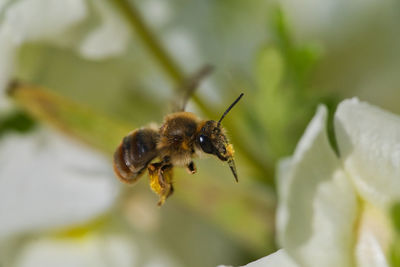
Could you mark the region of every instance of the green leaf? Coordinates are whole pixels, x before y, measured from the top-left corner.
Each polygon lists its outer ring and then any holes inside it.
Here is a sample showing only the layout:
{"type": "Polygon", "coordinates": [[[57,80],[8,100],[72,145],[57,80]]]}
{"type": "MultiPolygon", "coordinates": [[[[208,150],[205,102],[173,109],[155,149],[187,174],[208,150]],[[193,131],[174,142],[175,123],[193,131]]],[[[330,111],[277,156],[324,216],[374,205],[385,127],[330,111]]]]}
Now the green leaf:
{"type": "Polygon", "coordinates": [[[400,203],[397,203],[393,205],[391,209],[391,214],[392,222],[394,226],[394,227],[398,234],[400,234],[400,203]]]}
{"type": "Polygon", "coordinates": [[[284,79],[286,75],[286,66],[282,53],[275,46],[268,46],[260,51],[257,59],[256,72],[259,91],[255,98],[255,107],[256,113],[260,118],[262,127],[266,133],[269,148],[274,152],[274,158],[278,158],[290,152],[290,146],[287,140],[285,132],[291,119],[291,111],[294,105],[293,98],[293,90],[289,87],[285,87],[284,83],[284,79]]]}
{"type": "Polygon", "coordinates": [[[0,118],[0,135],[2,135],[7,132],[14,131],[22,133],[28,132],[33,129],[35,125],[35,121],[29,116],[24,112],[18,110],[2,118],[0,118]]]}
{"type": "Polygon", "coordinates": [[[298,78],[299,85],[304,86],[303,90],[307,90],[307,82],[311,73],[314,68],[316,64],[320,59],[322,54],[322,47],[316,43],[307,43],[294,51],[295,57],[293,64],[295,68],[293,71],[295,71],[298,78]]]}
{"type": "Polygon", "coordinates": [[[390,249],[390,258],[391,266],[394,267],[399,267],[400,265],[400,203],[396,203],[392,206],[391,211],[391,218],[395,233],[393,242],[390,249]]]}
{"type": "Polygon", "coordinates": [[[400,267],[400,237],[398,234],[397,236],[391,247],[390,252],[390,257],[389,255],[390,262],[392,267],[400,267]]]}
{"type": "Polygon", "coordinates": [[[274,91],[279,85],[282,80],[285,71],[284,67],[284,60],[280,51],[273,46],[270,46],[260,51],[258,58],[257,67],[257,79],[259,86],[263,88],[268,91],[274,91]]]}
{"type": "Polygon", "coordinates": [[[291,32],[288,20],[283,12],[280,8],[277,8],[274,15],[274,19],[272,23],[272,30],[274,34],[276,44],[283,56],[287,69],[286,73],[287,77],[293,84],[294,90],[307,90],[307,83],[309,76],[315,65],[319,60],[322,54],[322,50],[321,46],[313,42],[299,45],[295,42],[291,32]]]}
{"type": "MultiPolygon", "coordinates": [[[[272,24],[273,42],[261,49],[257,57],[256,68],[256,74],[258,89],[258,93],[254,98],[255,105],[254,109],[261,122],[259,127],[263,128],[265,133],[261,139],[267,139],[266,150],[271,152],[272,158],[277,159],[292,153],[297,141],[300,137],[322,97],[322,93],[317,93],[310,88],[310,75],[319,59],[322,51],[320,47],[314,43],[308,43],[303,45],[299,45],[294,42],[290,29],[289,24],[282,10],[278,8],[275,12],[272,24]]],[[[261,146],[265,141],[260,141],[261,146]]]]}

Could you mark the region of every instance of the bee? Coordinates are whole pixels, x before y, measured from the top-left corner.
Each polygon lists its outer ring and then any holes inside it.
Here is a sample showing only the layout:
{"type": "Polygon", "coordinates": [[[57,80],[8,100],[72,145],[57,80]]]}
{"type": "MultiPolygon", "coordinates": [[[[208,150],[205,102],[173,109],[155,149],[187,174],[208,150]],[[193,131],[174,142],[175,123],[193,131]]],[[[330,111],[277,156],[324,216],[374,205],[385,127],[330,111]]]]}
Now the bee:
{"type": "MultiPolygon", "coordinates": [[[[234,158],[234,152],[233,145],[230,144],[224,130],[221,126],[222,121],[228,113],[242,97],[243,92],[226,110],[218,121],[201,119],[191,112],[184,111],[189,96],[185,98],[182,108],[178,111],[165,116],[164,121],[160,127],[151,126],[139,128],[134,130],[124,137],[114,154],[114,171],[117,177],[123,182],[129,184],[135,183],[147,170],[149,175],[150,187],[159,197],[158,206],[164,205],[165,200],[174,192],[173,183],[173,166],[184,167],[191,174],[196,174],[196,167],[192,159],[202,153],[214,155],[220,160],[228,163],[228,164],[237,183],[238,179],[234,158]]],[[[195,80],[206,74],[210,69],[206,69],[199,73],[195,80]]],[[[197,86],[197,82],[191,82],[189,93],[197,86]]]]}

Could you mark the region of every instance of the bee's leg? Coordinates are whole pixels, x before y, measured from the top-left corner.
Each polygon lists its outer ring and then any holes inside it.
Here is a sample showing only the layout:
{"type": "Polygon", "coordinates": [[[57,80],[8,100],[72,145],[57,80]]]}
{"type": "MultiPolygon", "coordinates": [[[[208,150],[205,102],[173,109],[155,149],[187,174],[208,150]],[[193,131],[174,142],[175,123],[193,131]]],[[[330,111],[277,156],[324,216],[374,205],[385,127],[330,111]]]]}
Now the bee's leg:
{"type": "Polygon", "coordinates": [[[160,198],[158,204],[160,207],[164,203],[167,198],[173,193],[172,176],[172,165],[163,163],[162,161],[158,163],[153,163],[148,166],[149,175],[150,179],[150,186],[153,191],[158,194],[160,198]]]}
{"type": "Polygon", "coordinates": [[[173,185],[173,180],[172,182],[173,175],[172,171],[173,165],[171,164],[166,164],[162,166],[161,167],[158,176],[158,178],[159,182],[162,187],[162,189],[159,200],[158,204],[160,207],[171,194],[172,196],[173,190],[174,192],[173,185]]]}
{"type": "Polygon", "coordinates": [[[186,170],[187,170],[189,174],[195,174],[197,171],[196,167],[193,161],[190,162],[190,163],[186,165],[186,170]]]}

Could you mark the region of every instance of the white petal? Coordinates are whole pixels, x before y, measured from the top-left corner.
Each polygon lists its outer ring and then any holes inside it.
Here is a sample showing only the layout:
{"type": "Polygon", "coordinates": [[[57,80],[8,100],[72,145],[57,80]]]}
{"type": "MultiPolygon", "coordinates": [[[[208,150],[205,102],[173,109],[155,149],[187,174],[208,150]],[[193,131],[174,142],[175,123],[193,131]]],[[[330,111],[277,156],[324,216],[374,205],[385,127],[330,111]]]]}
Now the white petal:
{"type": "Polygon", "coordinates": [[[38,131],[30,135],[3,137],[0,142],[0,160],[1,164],[0,173],[0,238],[26,231],[71,225],[84,222],[97,216],[109,209],[116,197],[119,188],[113,176],[112,169],[109,162],[97,154],[82,147],[78,144],[50,133],[42,131],[38,131]]]}
{"type": "Polygon", "coordinates": [[[298,266],[283,249],[281,249],[274,253],[255,261],[244,266],[246,267],[294,267],[298,266]]]}
{"type": "Polygon", "coordinates": [[[130,36],[129,28],[121,18],[119,14],[114,11],[112,6],[111,6],[106,2],[102,0],[94,0],[93,4],[100,14],[102,20],[101,25],[88,35],[81,44],[79,50],[83,56],[89,59],[102,59],[113,56],[117,56],[125,51],[128,45],[130,36]]]}
{"type": "Polygon", "coordinates": [[[377,206],[384,208],[396,200],[400,200],[400,117],[363,102],[362,103],[355,99],[343,101],[338,108],[335,117],[335,129],[340,153],[343,160],[346,171],[353,180],[359,192],[363,198],[377,206]]]}
{"type": "Polygon", "coordinates": [[[163,0],[147,0],[140,3],[141,10],[140,10],[143,15],[144,18],[147,18],[147,23],[153,27],[151,28],[161,28],[166,25],[174,14],[173,13],[174,10],[171,5],[167,2],[163,0]]]}
{"type": "Polygon", "coordinates": [[[350,27],[345,27],[348,25],[356,25],[365,19],[375,10],[383,6],[379,0],[345,1],[347,0],[305,0],[301,1],[293,0],[281,0],[280,3],[282,6],[284,14],[291,18],[292,24],[296,33],[300,33],[304,36],[313,36],[317,35],[325,39],[329,33],[331,39],[333,37],[331,32],[339,28],[341,29],[341,35],[335,38],[343,38],[349,34],[354,34],[350,27]]]}
{"type": "Polygon", "coordinates": [[[25,246],[17,257],[17,267],[40,267],[45,266],[64,267],[104,267],[108,266],[123,267],[137,266],[135,264],[138,252],[136,247],[127,238],[120,236],[101,236],[95,235],[81,238],[42,238],[30,242],[25,246]]]}
{"type": "Polygon", "coordinates": [[[373,207],[368,204],[364,204],[362,215],[360,219],[360,225],[358,230],[359,234],[355,249],[356,261],[358,267],[390,267],[385,256],[389,250],[390,246],[392,243],[391,237],[394,236],[391,230],[391,225],[386,215],[382,213],[382,211],[373,207]]]}
{"type": "MultiPolygon", "coordinates": [[[[298,266],[290,257],[283,248],[269,255],[252,262],[245,265],[242,267],[294,267],[298,266]]],[[[216,267],[229,267],[225,265],[224,265],[220,265],[216,267]]]]}
{"type": "Polygon", "coordinates": [[[3,23],[1,27],[12,34],[14,43],[18,45],[26,41],[33,41],[41,39],[49,39],[53,40],[62,35],[63,31],[84,19],[87,13],[85,2],[84,0],[66,0],[62,1],[56,0],[20,0],[9,6],[6,10],[3,23]]]}
{"type": "MultiPolygon", "coordinates": [[[[291,172],[292,166],[292,158],[281,159],[278,165],[277,172],[276,176],[278,180],[277,189],[279,198],[278,207],[276,213],[276,225],[279,226],[285,227],[288,223],[290,211],[288,210],[289,206],[287,205],[286,201],[289,197],[290,184],[292,181],[292,176],[291,172]]],[[[278,244],[284,243],[282,234],[281,236],[279,230],[277,236],[277,240],[278,244]]]]}
{"type": "Polygon", "coordinates": [[[195,39],[192,32],[188,31],[187,28],[181,27],[174,27],[174,28],[162,34],[165,35],[161,37],[167,48],[179,62],[183,67],[190,69],[194,66],[201,66],[203,63],[196,40],[195,39]]]}
{"type": "Polygon", "coordinates": [[[356,195],[349,180],[344,173],[340,163],[329,143],[326,130],[327,111],[325,107],[319,107],[317,113],[310,124],[297,147],[291,162],[285,164],[288,170],[279,170],[283,177],[278,177],[280,196],[279,205],[278,232],[281,245],[294,260],[302,266],[312,267],[314,266],[335,267],[339,266],[344,267],[352,265],[352,245],[354,244],[353,233],[357,211],[356,195]]]}

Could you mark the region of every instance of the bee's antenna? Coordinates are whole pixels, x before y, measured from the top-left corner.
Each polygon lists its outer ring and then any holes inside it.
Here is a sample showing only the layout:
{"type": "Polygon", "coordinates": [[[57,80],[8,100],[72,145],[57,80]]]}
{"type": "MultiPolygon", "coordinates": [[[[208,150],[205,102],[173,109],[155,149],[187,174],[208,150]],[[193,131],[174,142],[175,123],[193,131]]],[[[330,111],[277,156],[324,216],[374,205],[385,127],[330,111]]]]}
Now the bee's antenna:
{"type": "Polygon", "coordinates": [[[245,93],[241,93],[239,97],[230,105],[221,117],[218,122],[217,127],[219,127],[221,123],[221,122],[227,114],[237,103],[242,97],[244,94],[245,93]]]}
{"type": "Polygon", "coordinates": [[[206,65],[203,67],[196,73],[190,78],[187,80],[185,85],[184,86],[186,92],[184,96],[183,101],[181,108],[181,111],[185,111],[186,105],[189,99],[193,93],[197,88],[201,80],[213,71],[213,66],[209,65],[206,65]]]}

